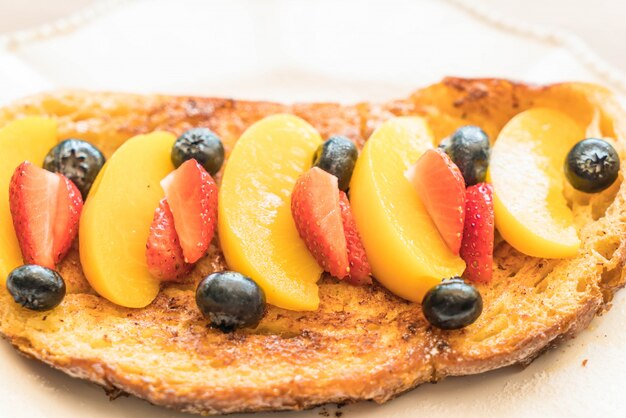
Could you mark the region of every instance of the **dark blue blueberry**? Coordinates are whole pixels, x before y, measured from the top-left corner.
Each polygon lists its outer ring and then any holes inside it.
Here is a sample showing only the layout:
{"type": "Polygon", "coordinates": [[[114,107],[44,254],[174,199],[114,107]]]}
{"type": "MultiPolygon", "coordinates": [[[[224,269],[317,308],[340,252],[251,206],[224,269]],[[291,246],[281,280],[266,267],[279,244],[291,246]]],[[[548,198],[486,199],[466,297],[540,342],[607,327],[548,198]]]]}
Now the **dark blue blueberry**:
{"type": "Polygon", "coordinates": [[[484,181],[489,162],[490,150],[490,145],[488,136],[482,129],[476,126],[467,125],[457,129],[450,137],[443,140],[440,146],[450,157],[460,170],[465,180],[466,186],[470,186],[484,181]]]}
{"type": "Polygon", "coordinates": [[[173,164],[177,168],[187,160],[194,159],[210,174],[214,177],[220,170],[224,161],[224,148],[222,142],[218,136],[208,128],[193,128],[183,133],[176,141],[172,149],[171,158],[173,164]]]}
{"type": "Polygon", "coordinates": [[[6,282],[7,289],[12,296],[15,302],[28,309],[38,311],[45,311],[50,310],[59,305],[63,299],[66,293],[66,287],[63,279],[58,272],[45,267],[34,265],[24,265],[13,270],[9,275],[6,282]]]}
{"type": "Polygon", "coordinates": [[[196,302],[201,312],[211,323],[215,327],[225,332],[229,332],[235,329],[245,327],[256,327],[262,318],[265,312],[266,301],[264,291],[251,279],[239,273],[231,271],[215,272],[208,276],[199,283],[196,293],[196,302]]]}
{"type": "Polygon", "coordinates": [[[446,330],[460,329],[473,323],[481,315],[483,306],[481,295],[474,286],[466,283],[458,277],[444,281],[430,290],[425,296],[422,302],[422,308],[425,316],[429,323],[438,328],[446,330]]]}
{"type": "Polygon", "coordinates": [[[565,175],[570,183],[575,189],[588,193],[595,193],[604,190],[614,183],[618,176],[620,167],[620,159],[614,147],[609,143],[601,139],[592,138],[588,138],[579,142],[571,149],[566,158],[564,166],[565,175]]]}
{"type": "Polygon", "coordinates": [[[90,143],[79,139],[74,139],[70,138],[61,142],[51,149],[45,158],[43,166],[46,170],[62,174],[68,178],[74,183],[85,200],[92,185],[105,162],[105,158],[100,150],[90,143]]]}
{"type": "Polygon", "coordinates": [[[314,156],[313,165],[318,167],[327,172],[334,175],[338,178],[338,185],[340,190],[347,191],[349,187],[350,182],[358,156],[358,150],[355,144],[347,138],[343,136],[333,136],[318,147],[314,156]]]}

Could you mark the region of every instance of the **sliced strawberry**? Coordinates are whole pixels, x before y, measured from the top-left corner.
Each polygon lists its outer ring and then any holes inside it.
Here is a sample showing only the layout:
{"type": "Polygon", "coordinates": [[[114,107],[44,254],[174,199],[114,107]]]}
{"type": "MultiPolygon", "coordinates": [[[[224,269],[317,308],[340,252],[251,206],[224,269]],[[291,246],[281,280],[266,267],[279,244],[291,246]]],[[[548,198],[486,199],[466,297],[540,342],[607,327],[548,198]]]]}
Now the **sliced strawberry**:
{"type": "Polygon", "coordinates": [[[343,223],[339,201],[338,178],[316,167],[314,167],[298,178],[291,197],[291,208],[293,217],[300,236],[321,267],[335,277],[342,278],[349,274],[349,262],[346,239],[344,232],[343,223]]]}
{"type": "Polygon", "coordinates": [[[16,170],[11,178],[9,193],[11,213],[15,230],[25,263],[30,264],[36,264],[53,269],[55,268],[55,262],[53,248],[53,230],[56,211],[56,202],[60,185],[60,179],[57,175],[37,167],[29,162],[24,162],[16,170]]]}
{"type": "Polygon", "coordinates": [[[356,225],[346,193],[340,190],[339,201],[343,224],[344,234],[346,238],[348,255],[350,270],[349,275],[344,279],[352,284],[356,285],[371,284],[371,268],[367,259],[365,251],[359,234],[356,225]]]}
{"type": "Polygon", "coordinates": [[[15,170],[10,183],[9,196],[11,213],[15,230],[25,263],[39,265],[54,269],[68,251],[77,232],[79,219],[83,204],[81,196],[74,185],[65,177],[40,168],[29,162],[24,162],[15,170]]]}
{"type": "Polygon", "coordinates": [[[60,182],[57,203],[57,209],[53,232],[54,237],[53,242],[53,252],[55,259],[55,263],[59,263],[65,256],[69,250],[78,232],[79,221],[83,206],[82,195],[74,183],[66,177],[60,174],[55,174],[60,177],[60,182]]]}
{"type": "Polygon", "coordinates": [[[466,194],[466,215],[463,239],[460,253],[467,265],[464,275],[470,281],[482,283],[488,283],[492,277],[494,241],[494,222],[493,189],[490,184],[480,183],[468,188],[466,194]]]}
{"type": "Polygon", "coordinates": [[[180,241],[185,261],[189,263],[195,263],[207,252],[215,232],[217,213],[218,190],[213,178],[196,160],[192,159],[185,162],[177,169],[166,177],[161,183],[173,216],[175,228],[180,241]]]}
{"type": "Polygon", "coordinates": [[[450,249],[455,255],[459,255],[463,231],[465,215],[465,184],[464,179],[458,167],[454,164],[446,153],[438,149],[432,149],[425,152],[417,162],[407,171],[406,175],[415,188],[428,213],[433,220],[440,234],[450,249]]]}
{"type": "Polygon", "coordinates": [[[173,281],[187,274],[193,266],[185,262],[182,248],[174,226],[174,218],[166,199],[162,199],[158,207],[155,212],[146,248],[146,257],[149,271],[155,277],[163,281],[173,281]]]}

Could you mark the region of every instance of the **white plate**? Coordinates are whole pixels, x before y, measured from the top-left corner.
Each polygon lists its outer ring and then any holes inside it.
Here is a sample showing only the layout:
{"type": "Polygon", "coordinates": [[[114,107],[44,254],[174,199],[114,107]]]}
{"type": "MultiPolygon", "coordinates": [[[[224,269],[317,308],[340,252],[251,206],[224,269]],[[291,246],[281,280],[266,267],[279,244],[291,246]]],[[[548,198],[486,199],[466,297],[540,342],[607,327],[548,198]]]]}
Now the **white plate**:
{"type": "MultiPolygon", "coordinates": [[[[615,90],[623,89],[622,76],[595,57],[573,38],[510,22],[472,10],[464,1],[336,1],[241,0],[221,1],[173,1],[155,0],[151,1],[116,1],[116,6],[80,25],[88,16],[9,39],[16,47],[0,51],[0,102],[49,88],[68,87],[124,91],[223,96],[290,101],[332,100],[336,101],[383,100],[407,95],[411,90],[439,80],[443,75],[508,77],[538,82],[581,80],[609,83],[615,90]],[[67,24],[78,25],[77,29],[67,32],[67,24]]],[[[524,370],[514,367],[473,377],[452,378],[436,385],[425,385],[381,407],[367,402],[338,409],[334,405],[303,413],[259,415],[270,417],[313,417],[341,412],[346,416],[399,417],[426,416],[430,418],[505,416],[623,416],[620,409],[626,372],[626,334],[622,319],[626,316],[626,296],[622,293],[616,298],[613,309],[574,340],[545,355],[524,370]]],[[[0,417],[174,417],[183,416],[129,397],[109,402],[100,388],[65,376],[39,363],[21,358],[7,343],[0,344],[0,417]]]]}

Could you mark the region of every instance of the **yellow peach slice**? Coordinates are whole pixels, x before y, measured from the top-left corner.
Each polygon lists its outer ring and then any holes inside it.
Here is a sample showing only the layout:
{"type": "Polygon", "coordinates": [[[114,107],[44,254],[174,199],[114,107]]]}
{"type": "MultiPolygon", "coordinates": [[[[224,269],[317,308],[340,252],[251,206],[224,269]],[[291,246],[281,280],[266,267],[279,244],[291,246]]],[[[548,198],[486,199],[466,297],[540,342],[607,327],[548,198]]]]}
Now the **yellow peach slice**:
{"type": "Polygon", "coordinates": [[[534,108],[518,114],[506,124],[500,133],[492,150],[488,179],[494,186],[494,196],[495,224],[502,237],[517,250],[530,256],[549,258],[560,258],[573,256],[577,253],[580,243],[573,221],[573,215],[562,192],[565,180],[563,168],[566,155],[575,144],[585,137],[585,129],[564,113],[548,108],[534,108]]]}
{"type": "Polygon", "coordinates": [[[149,273],[145,255],[147,241],[155,210],[164,194],[159,182],[174,169],[169,156],[176,136],[163,132],[156,132],[151,134],[137,136],[125,142],[106,163],[92,187],[82,212],[79,234],[81,263],[87,280],[99,294],[112,302],[125,307],[138,308],[145,307],[153,301],[160,289],[160,281],[149,273]]]}
{"type": "Polygon", "coordinates": [[[9,186],[10,180],[16,168],[24,161],[28,161],[40,167],[49,150],[57,144],[57,125],[55,120],[46,118],[28,117],[10,123],[0,130],[0,148],[2,152],[0,159],[0,285],[4,286],[8,274],[15,268],[23,264],[21,251],[15,233],[9,206],[9,186]]]}
{"type": "Polygon", "coordinates": [[[281,114],[265,118],[248,128],[237,142],[226,165],[219,194],[218,228],[221,247],[230,269],[238,271],[254,279],[264,291],[268,302],[282,308],[304,311],[317,309],[319,302],[317,281],[320,277],[322,270],[299,237],[291,212],[291,194],[297,179],[311,166],[313,154],[322,140],[314,128],[305,121],[293,115],[281,114]]]}
{"type": "Polygon", "coordinates": [[[420,302],[427,291],[444,279],[463,274],[465,263],[448,248],[409,180],[403,174],[427,150],[433,147],[434,138],[425,120],[417,117],[398,117],[386,122],[374,132],[367,142],[357,162],[350,186],[351,206],[375,278],[384,286],[397,295],[414,302],[420,302]]]}

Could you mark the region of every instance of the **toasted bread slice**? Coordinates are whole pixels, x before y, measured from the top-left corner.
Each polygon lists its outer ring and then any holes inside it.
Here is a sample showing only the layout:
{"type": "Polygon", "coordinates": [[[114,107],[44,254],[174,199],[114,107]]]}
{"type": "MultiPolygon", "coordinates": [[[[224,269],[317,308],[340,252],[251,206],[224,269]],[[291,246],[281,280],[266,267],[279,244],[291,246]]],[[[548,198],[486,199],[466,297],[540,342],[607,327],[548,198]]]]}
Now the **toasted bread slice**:
{"type": "MultiPolygon", "coordinates": [[[[575,258],[559,260],[537,259],[520,254],[503,241],[496,243],[493,283],[479,286],[484,299],[484,314],[472,325],[462,330],[445,332],[434,329],[424,320],[420,305],[400,300],[378,285],[356,287],[324,277],[320,283],[321,308],[314,312],[294,312],[271,307],[259,327],[226,334],[211,329],[194,304],[194,284],[208,273],[226,267],[216,245],[195,270],[189,285],[167,284],[148,308],[135,310],[118,307],[96,295],[83,276],[75,248],[59,268],[68,285],[68,295],[59,307],[47,313],[30,312],[16,305],[4,289],[0,290],[0,332],[19,350],[71,375],[138,396],[156,404],[195,413],[211,414],[250,411],[302,409],[329,402],[367,400],[383,402],[422,383],[436,381],[447,376],[478,373],[516,363],[527,363],[559,340],[575,335],[606,307],[616,290],[625,284],[623,266],[626,259],[626,189],[621,180],[599,195],[586,195],[567,189],[583,248],[575,258]]],[[[623,159],[626,136],[626,116],[609,92],[600,87],[584,84],[562,84],[539,87],[493,79],[475,80],[448,78],[403,100],[380,104],[361,103],[350,107],[330,103],[290,105],[192,97],[147,96],[80,92],[66,92],[32,97],[0,111],[0,125],[25,115],[48,115],[59,120],[59,139],[74,136],[92,141],[109,156],[124,140],[134,135],[160,129],[178,134],[192,126],[208,126],[222,137],[228,152],[245,128],[266,115],[289,111],[310,121],[323,135],[345,134],[361,145],[378,125],[393,115],[425,115],[439,139],[451,133],[458,125],[479,124],[493,139],[512,115],[536,105],[558,108],[588,126],[589,135],[613,138],[623,159]]]]}

